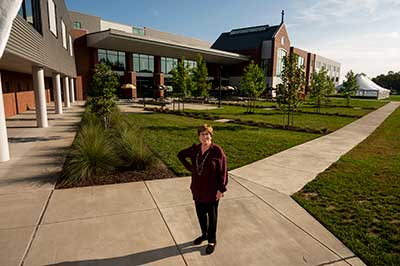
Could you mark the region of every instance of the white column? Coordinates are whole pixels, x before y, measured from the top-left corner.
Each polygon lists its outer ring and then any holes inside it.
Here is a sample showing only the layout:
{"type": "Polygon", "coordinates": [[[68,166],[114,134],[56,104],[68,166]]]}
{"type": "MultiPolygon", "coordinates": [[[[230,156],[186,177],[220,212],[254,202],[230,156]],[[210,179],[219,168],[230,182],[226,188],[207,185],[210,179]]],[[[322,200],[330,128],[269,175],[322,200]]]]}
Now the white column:
{"type": "Polygon", "coordinates": [[[44,69],[41,67],[33,66],[32,69],[33,81],[35,96],[36,112],[37,122],[37,126],[41,128],[45,128],[48,127],[47,112],[46,107],[45,86],[44,73],[44,69]]]}
{"type": "Polygon", "coordinates": [[[69,89],[69,79],[66,75],[63,79],[64,81],[63,87],[64,99],[64,106],[68,108],[69,106],[70,108],[70,104],[69,89]]]}
{"type": "Polygon", "coordinates": [[[62,106],[61,87],[60,73],[53,73],[52,79],[53,81],[53,91],[55,106],[55,113],[57,114],[61,114],[63,113],[62,106]]]}
{"type": "Polygon", "coordinates": [[[10,159],[9,152],[9,148],[8,141],[6,124],[4,107],[3,96],[2,87],[1,76],[1,72],[0,74],[0,162],[4,162],[9,160],[10,159]]]}
{"type": "Polygon", "coordinates": [[[74,103],[75,101],[75,93],[74,82],[74,78],[71,77],[70,80],[70,99],[71,103],[74,103]]]}

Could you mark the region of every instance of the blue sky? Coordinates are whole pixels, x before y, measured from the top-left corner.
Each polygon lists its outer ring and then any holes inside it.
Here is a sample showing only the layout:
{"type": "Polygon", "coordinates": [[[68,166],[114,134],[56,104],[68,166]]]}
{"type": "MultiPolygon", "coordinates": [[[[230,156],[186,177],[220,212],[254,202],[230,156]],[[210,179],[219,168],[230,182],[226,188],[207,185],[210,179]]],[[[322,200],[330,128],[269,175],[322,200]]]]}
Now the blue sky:
{"type": "Polygon", "coordinates": [[[67,9],[99,16],[103,19],[136,26],[147,27],[200,39],[213,43],[221,33],[236,28],[266,24],[275,25],[280,23],[282,9],[285,9],[285,21],[289,34],[291,45],[309,51],[314,52],[342,63],[341,80],[347,71],[351,69],[357,73],[363,72],[372,77],[390,71],[400,71],[400,0],[297,0],[265,1],[259,0],[202,1],[148,0],[137,1],[119,0],[108,1],[102,0],[96,1],[66,0],[67,9]]]}

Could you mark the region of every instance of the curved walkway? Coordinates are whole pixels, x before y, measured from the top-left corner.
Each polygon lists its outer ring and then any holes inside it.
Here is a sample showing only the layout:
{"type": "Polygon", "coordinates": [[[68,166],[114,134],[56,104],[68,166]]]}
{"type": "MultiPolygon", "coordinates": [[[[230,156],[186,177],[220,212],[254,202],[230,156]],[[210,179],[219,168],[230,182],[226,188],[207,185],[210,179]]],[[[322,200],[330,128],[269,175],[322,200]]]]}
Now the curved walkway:
{"type": "Polygon", "coordinates": [[[192,246],[192,239],[200,233],[189,189],[190,177],[60,190],[53,190],[55,177],[62,164],[62,150],[71,145],[79,111],[53,120],[54,125],[46,129],[23,129],[30,120],[23,117],[7,123],[12,128],[14,122],[16,130],[9,129],[13,159],[9,162],[0,165],[0,265],[208,265],[365,265],[356,256],[294,201],[289,196],[368,136],[400,103],[391,103],[379,109],[335,132],[230,172],[229,190],[220,205],[218,236],[218,245],[214,255],[206,255],[203,246],[192,246]]]}

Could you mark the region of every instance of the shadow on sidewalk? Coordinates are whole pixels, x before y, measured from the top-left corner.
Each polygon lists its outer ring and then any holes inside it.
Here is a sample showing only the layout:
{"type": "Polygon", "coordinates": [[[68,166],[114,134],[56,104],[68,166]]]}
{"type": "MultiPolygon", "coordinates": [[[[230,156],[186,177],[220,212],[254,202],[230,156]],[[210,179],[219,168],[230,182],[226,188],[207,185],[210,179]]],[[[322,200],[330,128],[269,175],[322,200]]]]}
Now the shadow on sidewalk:
{"type": "Polygon", "coordinates": [[[175,245],[157,249],[136,253],[130,255],[119,257],[102,259],[98,259],[75,261],[70,261],[62,262],[54,264],[48,264],[45,266],[103,266],[128,265],[126,266],[146,265],[153,262],[171,257],[179,256],[186,253],[198,252],[202,255],[206,255],[204,246],[193,246],[193,242],[191,241],[175,246],[175,245]]]}

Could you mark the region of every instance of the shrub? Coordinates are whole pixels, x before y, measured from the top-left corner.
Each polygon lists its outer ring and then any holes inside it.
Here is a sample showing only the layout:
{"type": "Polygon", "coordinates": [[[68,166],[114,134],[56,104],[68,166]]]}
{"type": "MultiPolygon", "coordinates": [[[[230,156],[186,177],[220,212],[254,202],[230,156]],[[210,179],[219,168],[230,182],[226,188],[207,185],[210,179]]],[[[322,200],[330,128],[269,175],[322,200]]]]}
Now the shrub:
{"type": "Polygon", "coordinates": [[[61,184],[83,183],[88,184],[93,184],[93,179],[99,174],[103,174],[113,169],[117,163],[117,159],[113,148],[106,133],[101,124],[100,124],[95,120],[87,120],[86,124],[82,126],[80,131],[64,164],[63,175],[64,179],[61,184]]]}
{"type": "Polygon", "coordinates": [[[121,160],[121,166],[128,169],[133,170],[144,170],[153,165],[155,161],[152,153],[145,144],[143,138],[143,133],[138,129],[127,128],[129,129],[122,130],[119,137],[116,141],[116,148],[118,152],[119,157],[121,160]]]}

